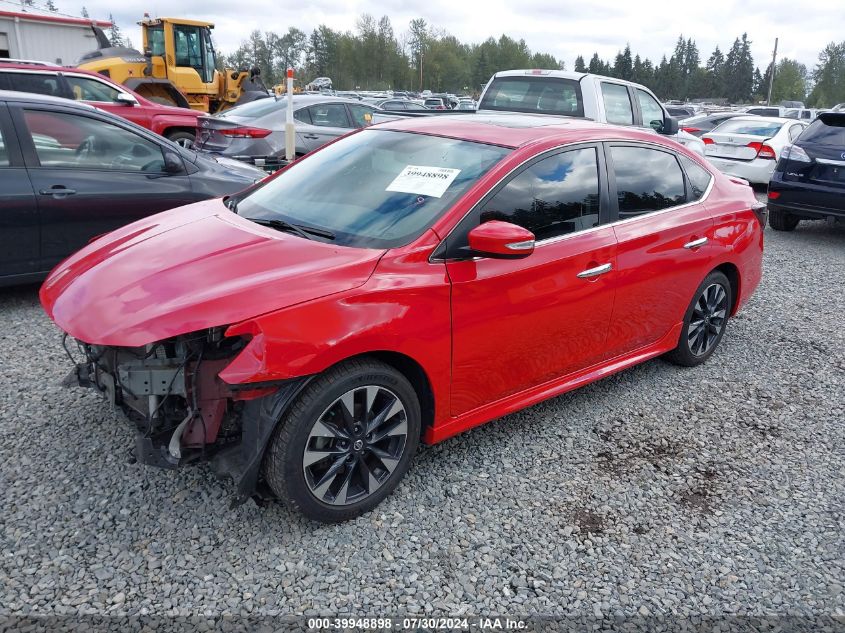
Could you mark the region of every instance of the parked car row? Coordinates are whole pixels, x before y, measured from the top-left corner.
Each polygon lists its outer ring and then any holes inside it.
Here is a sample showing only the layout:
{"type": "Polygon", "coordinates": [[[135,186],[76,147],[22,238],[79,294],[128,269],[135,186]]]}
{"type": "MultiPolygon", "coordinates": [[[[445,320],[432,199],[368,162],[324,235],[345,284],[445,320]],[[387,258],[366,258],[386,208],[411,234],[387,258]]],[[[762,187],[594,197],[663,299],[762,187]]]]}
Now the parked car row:
{"type": "Polygon", "coordinates": [[[75,103],[67,99],[0,90],[0,201],[3,211],[3,248],[0,252],[0,286],[42,279],[55,265],[97,236],[159,211],[240,191],[261,179],[264,173],[238,161],[199,155],[129,121],[83,103],[75,103]]]}
{"type": "Polygon", "coordinates": [[[133,122],[185,147],[191,147],[194,140],[199,112],[190,109],[174,107],[155,103],[100,74],[78,69],[45,65],[0,63],[0,90],[10,90],[65,98],[84,102],[133,122]]]}

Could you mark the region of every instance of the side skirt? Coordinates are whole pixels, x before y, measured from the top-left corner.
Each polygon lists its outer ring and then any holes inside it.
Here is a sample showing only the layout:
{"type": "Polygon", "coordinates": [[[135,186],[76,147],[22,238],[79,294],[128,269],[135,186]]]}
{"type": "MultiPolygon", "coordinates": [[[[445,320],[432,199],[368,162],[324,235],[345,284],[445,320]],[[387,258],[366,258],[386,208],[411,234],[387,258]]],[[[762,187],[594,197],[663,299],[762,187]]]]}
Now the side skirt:
{"type": "Polygon", "coordinates": [[[678,323],[659,341],[628,354],[621,356],[569,375],[553,380],[470,411],[441,424],[426,429],[423,440],[429,445],[439,442],[496,418],[501,417],[606,377],[665,353],[676,347],[684,323],[678,323]]]}

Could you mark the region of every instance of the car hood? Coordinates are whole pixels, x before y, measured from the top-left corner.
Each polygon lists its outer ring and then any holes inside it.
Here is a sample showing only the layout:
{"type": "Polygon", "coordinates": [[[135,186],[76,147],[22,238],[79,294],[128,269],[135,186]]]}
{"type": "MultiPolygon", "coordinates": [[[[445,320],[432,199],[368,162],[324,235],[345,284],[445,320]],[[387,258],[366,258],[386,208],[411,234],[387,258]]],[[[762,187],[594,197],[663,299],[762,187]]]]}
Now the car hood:
{"type": "Polygon", "coordinates": [[[383,251],[335,246],[260,226],[229,211],[219,198],[168,211],[128,225],[95,241],[57,266],[42,286],[39,297],[46,312],[63,331],[80,340],[92,344],[135,347],[206,328],[231,324],[265,313],[360,286],[367,281],[383,251]]]}

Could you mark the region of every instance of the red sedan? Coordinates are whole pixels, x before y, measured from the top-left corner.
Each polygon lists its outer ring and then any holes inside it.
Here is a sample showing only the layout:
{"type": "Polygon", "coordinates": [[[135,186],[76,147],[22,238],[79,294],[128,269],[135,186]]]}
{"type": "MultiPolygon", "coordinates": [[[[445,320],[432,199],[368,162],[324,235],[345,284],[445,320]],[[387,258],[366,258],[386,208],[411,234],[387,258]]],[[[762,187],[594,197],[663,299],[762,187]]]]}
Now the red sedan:
{"type": "Polygon", "coordinates": [[[139,462],[171,468],[208,458],[219,473],[233,477],[239,496],[272,495],[318,521],[343,521],[373,508],[398,485],[420,441],[431,443],[660,355],[686,367],[705,362],[719,345],[729,317],[742,308],[760,281],[765,216],[748,185],[723,175],[677,143],[651,132],[569,119],[504,115],[484,117],[435,117],[392,122],[347,135],[240,194],[151,216],[99,239],[57,267],[40,290],[45,311],[79,346],[73,380],[98,390],[137,425],[136,456],[139,462]]]}

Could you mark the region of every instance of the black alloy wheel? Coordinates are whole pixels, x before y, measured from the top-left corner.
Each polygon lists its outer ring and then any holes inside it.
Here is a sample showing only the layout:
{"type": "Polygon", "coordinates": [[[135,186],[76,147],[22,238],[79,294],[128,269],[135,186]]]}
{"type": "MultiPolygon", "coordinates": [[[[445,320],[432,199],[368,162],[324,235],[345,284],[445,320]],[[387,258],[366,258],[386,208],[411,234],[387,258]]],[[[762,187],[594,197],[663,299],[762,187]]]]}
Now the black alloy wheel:
{"type": "Polygon", "coordinates": [[[725,274],[719,271],[713,271],[705,279],[696,291],[684,317],[683,327],[676,348],[665,355],[666,359],[675,364],[692,367],[702,363],[713,354],[724,334],[733,304],[733,296],[731,284],[725,274]]]}
{"type": "Polygon", "coordinates": [[[409,467],[421,435],[421,418],[419,400],[413,387],[404,375],[391,366],[371,358],[362,358],[344,362],[316,377],[303,391],[279,421],[264,457],[263,474],[268,486],[286,505],[312,519],[323,522],[338,522],[353,518],[373,508],[394,490],[409,467]]]}

